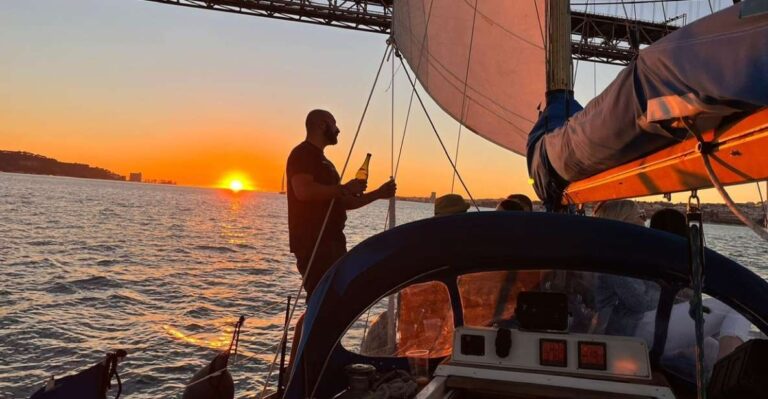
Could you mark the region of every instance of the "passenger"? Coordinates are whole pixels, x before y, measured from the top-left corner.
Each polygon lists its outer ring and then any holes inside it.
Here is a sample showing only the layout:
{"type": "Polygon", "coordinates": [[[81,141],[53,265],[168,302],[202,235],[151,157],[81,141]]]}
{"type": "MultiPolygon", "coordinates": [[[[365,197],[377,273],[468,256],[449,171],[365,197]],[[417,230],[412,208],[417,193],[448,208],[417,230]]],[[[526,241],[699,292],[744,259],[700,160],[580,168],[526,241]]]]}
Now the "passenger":
{"type": "Polygon", "coordinates": [[[464,213],[468,210],[470,206],[468,202],[466,202],[462,196],[458,194],[447,194],[440,197],[436,198],[434,205],[434,216],[443,216],[464,213]]]}
{"type": "Polygon", "coordinates": [[[519,202],[509,199],[505,199],[499,203],[496,208],[497,211],[525,211],[524,207],[519,202]]]}
{"type": "MultiPolygon", "coordinates": [[[[748,339],[750,322],[736,311],[714,298],[706,298],[702,301],[705,308],[704,321],[704,337],[711,337],[717,336],[717,360],[730,353],[748,339]]],[[[682,302],[673,306],[669,324],[668,335],[665,347],[665,355],[690,348],[695,345],[695,322],[689,315],[690,305],[686,302],[682,302]]],[[[683,237],[687,237],[688,229],[685,215],[680,211],[670,208],[660,210],[653,214],[651,218],[650,227],[668,232],[683,237]]],[[[639,323],[637,334],[648,342],[652,342],[655,320],[655,312],[648,312],[639,323]]],[[[692,294],[691,289],[685,289],[685,296],[687,300],[692,294]]]]}
{"type": "MultiPolygon", "coordinates": [[[[595,296],[595,308],[597,312],[590,327],[590,332],[612,335],[630,336],[634,335],[640,321],[647,312],[655,310],[659,301],[660,289],[657,284],[645,280],[606,274],[598,274],[595,296]]],[[[638,225],[645,226],[635,201],[624,200],[601,203],[595,210],[595,217],[617,220],[638,225]]]]}
{"type": "MultiPolygon", "coordinates": [[[[596,332],[600,332],[601,324],[605,325],[603,332],[609,335],[633,335],[645,340],[648,345],[652,346],[654,337],[656,313],[660,292],[660,288],[655,284],[644,280],[618,276],[599,275],[596,297],[597,319],[601,322],[593,323],[596,332]]],[[[704,316],[704,337],[718,337],[719,344],[717,360],[731,352],[748,338],[750,323],[740,314],[721,302],[713,298],[705,298],[703,303],[707,311],[704,316]]],[[[695,323],[689,315],[690,305],[686,301],[673,306],[668,325],[668,331],[664,354],[666,356],[695,347],[695,323]]],[[[634,201],[623,200],[605,203],[596,210],[595,216],[628,222],[642,225],[642,218],[634,201]]],[[[652,217],[652,227],[661,227],[665,231],[683,236],[687,235],[687,224],[683,215],[677,211],[669,209],[652,217]]]]}
{"type": "Polygon", "coordinates": [[[533,212],[533,204],[530,198],[523,194],[511,194],[505,199],[509,200],[514,201],[520,204],[525,212],[533,212]]]}

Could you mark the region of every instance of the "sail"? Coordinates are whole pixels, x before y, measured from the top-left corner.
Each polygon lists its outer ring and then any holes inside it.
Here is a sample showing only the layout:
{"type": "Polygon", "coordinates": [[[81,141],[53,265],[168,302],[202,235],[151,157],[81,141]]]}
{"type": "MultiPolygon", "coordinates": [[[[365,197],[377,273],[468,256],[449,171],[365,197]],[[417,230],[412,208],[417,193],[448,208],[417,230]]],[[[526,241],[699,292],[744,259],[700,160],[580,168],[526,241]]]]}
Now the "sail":
{"type": "MultiPolygon", "coordinates": [[[[530,175],[535,181],[534,188],[541,199],[553,206],[560,202],[563,190],[571,182],[580,180],[655,152],[680,142],[690,134],[680,120],[687,117],[695,122],[697,130],[702,131],[716,127],[728,117],[737,117],[768,106],[768,56],[768,14],[747,16],[742,13],[742,2],[721,11],[696,21],[672,33],[640,51],[639,55],[605,90],[578,113],[552,118],[546,115],[570,99],[549,102],[540,122],[531,134],[528,158],[530,175]]],[[[656,193],[653,181],[648,181],[646,195],[656,193]]]]}
{"type": "Polygon", "coordinates": [[[428,0],[395,0],[392,31],[397,48],[405,58],[421,84],[434,100],[451,116],[478,135],[518,154],[525,154],[527,137],[537,118],[537,106],[543,102],[546,87],[544,37],[545,0],[530,1],[428,0]]]}

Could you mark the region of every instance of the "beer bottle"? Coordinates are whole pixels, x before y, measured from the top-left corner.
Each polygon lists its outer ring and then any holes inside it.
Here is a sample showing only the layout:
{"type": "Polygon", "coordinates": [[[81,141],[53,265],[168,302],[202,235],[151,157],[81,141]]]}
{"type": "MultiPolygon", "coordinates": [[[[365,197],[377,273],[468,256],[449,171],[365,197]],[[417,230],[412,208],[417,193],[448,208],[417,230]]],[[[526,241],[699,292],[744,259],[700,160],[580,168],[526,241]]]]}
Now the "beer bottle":
{"type": "Polygon", "coordinates": [[[357,172],[355,178],[359,180],[362,180],[367,182],[369,174],[369,165],[371,157],[372,156],[369,152],[366,156],[365,160],[362,165],[357,172]]]}

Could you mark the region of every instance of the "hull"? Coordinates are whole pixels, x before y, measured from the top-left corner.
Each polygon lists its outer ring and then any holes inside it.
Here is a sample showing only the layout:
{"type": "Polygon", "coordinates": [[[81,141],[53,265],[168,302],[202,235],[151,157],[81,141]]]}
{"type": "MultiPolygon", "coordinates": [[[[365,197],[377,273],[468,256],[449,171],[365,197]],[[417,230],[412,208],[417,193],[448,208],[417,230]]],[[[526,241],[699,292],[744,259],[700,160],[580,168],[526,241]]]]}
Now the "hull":
{"type": "MultiPolygon", "coordinates": [[[[650,155],[611,169],[591,177],[570,184],[565,191],[563,203],[578,204],[700,189],[711,188],[712,184],[706,174],[701,155],[697,150],[698,141],[692,137],[682,142],[650,155]]],[[[710,158],[715,173],[724,186],[764,180],[768,179],[768,159],[765,155],[768,150],[768,109],[763,109],[735,123],[705,132],[703,138],[716,144],[710,158]]]]}

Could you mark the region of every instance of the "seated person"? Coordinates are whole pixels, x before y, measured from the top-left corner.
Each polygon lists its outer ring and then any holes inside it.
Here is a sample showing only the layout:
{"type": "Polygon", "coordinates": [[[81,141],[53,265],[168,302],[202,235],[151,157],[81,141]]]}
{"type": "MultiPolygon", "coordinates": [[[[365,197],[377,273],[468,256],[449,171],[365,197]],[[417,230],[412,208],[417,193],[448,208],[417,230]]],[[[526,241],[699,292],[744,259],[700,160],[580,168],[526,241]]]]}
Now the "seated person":
{"type": "MultiPolygon", "coordinates": [[[[706,298],[702,301],[705,308],[704,337],[718,337],[715,345],[708,345],[717,350],[717,360],[730,353],[747,340],[750,327],[750,322],[740,314],[716,299],[712,298],[706,298]]],[[[695,342],[695,322],[689,315],[689,305],[685,301],[674,305],[672,311],[666,345],[665,354],[691,347],[695,342]]],[[[650,227],[669,232],[687,238],[687,222],[684,214],[672,208],[658,210],[651,218],[650,227]]],[[[637,331],[638,336],[653,336],[653,322],[649,313],[643,317],[637,331]]],[[[686,289],[685,296],[689,298],[694,294],[690,289],[686,289]]]]}
{"type": "MultiPolygon", "coordinates": [[[[653,345],[656,313],[659,297],[659,288],[654,283],[628,277],[601,275],[598,279],[596,298],[597,315],[593,321],[593,332],[614,335],[632,335],[644,339],[649,347],[653,345]]],[[[704,316],[704,337],[717,337],[719,344],[718,359],[729,353],[748,338],[750,323],[740,314],[721,302],[713,298],[707,298],[702,302],[707,310],[704,316]]],[[[695,347],[695,327],[693,319],[689,315],[690,304],[685,302],[674,305],[669,321],[667,338],[664,354],[666,356],[695,347]]],[[[643,225],[637,206],[633,201],[624,200],[605,203],[596,209],[595,216],[643,225]]],[[[654,226],[677,226],[666,231],[678,234],[688,230],[679,224],[685,222],[685,218],[665,210],[663,215],[655,216],[654,226]]]]}
{"type": "Polygon", "coordinates": [[[444,216],[464,213],[469,209],[470,205],[460,194],[446,194],[435,199],[434,206],[434,216],[444,216]]]}
{"type": "Polygon", "coordinates": [[[505,199],[516,202],[524,209],[521,210],[528,212],[533,212],[533,204],[530,198],[523,194],[511,194],[505,199]]]}

